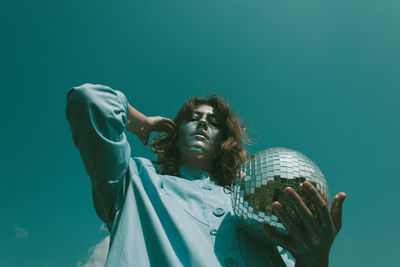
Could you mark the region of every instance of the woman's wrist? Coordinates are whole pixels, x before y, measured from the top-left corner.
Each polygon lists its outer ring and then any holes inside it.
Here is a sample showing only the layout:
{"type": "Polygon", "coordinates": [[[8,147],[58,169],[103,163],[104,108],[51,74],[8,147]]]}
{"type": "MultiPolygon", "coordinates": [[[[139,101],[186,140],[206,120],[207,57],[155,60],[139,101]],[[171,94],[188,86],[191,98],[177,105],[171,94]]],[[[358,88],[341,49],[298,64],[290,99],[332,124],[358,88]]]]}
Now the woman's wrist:
{"type": "Polygon", "coordinates": [[[148,129],[148,120],[146,116],[137,110],[129,104],[128,105],[128,111],[127,118],[128,122],[126,126],[126,129],[136,135],[140,135],[147,127],[148,129]]]}

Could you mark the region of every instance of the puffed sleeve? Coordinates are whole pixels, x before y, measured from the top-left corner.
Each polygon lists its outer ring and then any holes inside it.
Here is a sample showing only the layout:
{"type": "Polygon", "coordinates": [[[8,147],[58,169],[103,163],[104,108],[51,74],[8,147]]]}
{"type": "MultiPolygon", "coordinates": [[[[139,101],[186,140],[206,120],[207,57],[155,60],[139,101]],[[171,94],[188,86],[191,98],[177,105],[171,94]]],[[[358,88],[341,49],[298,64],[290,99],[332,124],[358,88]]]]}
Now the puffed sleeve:
{"type": "Polygon", "coordinates": [[[130,156],[130,147],[124,132],[127,122],[128,102],[124,94],[118,91],[102,85],[85,84],[78,87],[72,88],[68,93],[67,97],[66,114],[72,133],[74,143],[79,150],[86,170],[91,179],[94,205],[96,211],[99,216],[107,225],[111,225],[115,212],[113,208],[115,199],[123,183],[128,169],[130,156]]]}

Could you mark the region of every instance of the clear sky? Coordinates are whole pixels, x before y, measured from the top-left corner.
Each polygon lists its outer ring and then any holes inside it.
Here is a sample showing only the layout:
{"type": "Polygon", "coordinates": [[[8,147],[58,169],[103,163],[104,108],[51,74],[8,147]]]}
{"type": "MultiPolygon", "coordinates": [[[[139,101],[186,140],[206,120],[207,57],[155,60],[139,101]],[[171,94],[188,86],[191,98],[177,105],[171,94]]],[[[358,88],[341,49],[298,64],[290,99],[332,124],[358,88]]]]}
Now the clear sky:
{"type": "MultiPolygon", "coordinates": [[[[400,233],[400,215],[395,205],[399,189],[400,38],[400,2],[396,0],[272,0],[150,0],[22,1],[3,0],[0,4],[0,80],[2,84],[0,102],[1,129],[0,228],[0,267],[26,266],[41,267],[77,266],[89,260],[90,249],[107,235],[93,209],[89,179],[85,172],[78,150],[74,147],[65,114],[66,92],[71,87],[88,82],[108,85],[125,93],[130,103],[145,114],[173,117],[181,105],[190,97],[218,93],[229,100],[248,127],[255,144],[248,147],[251,154],[269,147],[282,146],[298,150],[314,161],[325,174],[332,195],[342,190],[349,194],[344,206],[344,225],[331,250],[331,266],[393,266],[398,254],[400,233]]],[[[136,137],[130,136],[132,155],[153,158],[148,148],[142,146],[136,137]]]]}

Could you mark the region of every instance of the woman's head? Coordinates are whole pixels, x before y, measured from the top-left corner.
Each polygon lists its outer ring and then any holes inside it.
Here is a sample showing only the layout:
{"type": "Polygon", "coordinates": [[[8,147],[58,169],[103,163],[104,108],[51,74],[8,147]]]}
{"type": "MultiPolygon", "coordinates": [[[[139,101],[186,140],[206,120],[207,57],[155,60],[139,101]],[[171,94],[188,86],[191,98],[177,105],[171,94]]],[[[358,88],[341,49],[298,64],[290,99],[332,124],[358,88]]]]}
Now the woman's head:
{"type": "Polygon", "coordinates": [[[245,133],[245,128],[241,125],[239,120],[233,111],[225,102],[222,98],[214,95],[207,98],[195,97],[187,101],[182,107],[174,119],[176,126],[175,130],[158,137],[152,142],[151,147],[154,152],[158,154],[158,159],[155,163],[159,166],[159,171],[163,174],[178,175],[179,164],[190,166],[195,159],[202,163],[202,167],[208,171],[217,181],[221,185],[230,185],[235,174],[242,162],[246,160],[248,153],[242,146],[247,140],[245,133]]]}

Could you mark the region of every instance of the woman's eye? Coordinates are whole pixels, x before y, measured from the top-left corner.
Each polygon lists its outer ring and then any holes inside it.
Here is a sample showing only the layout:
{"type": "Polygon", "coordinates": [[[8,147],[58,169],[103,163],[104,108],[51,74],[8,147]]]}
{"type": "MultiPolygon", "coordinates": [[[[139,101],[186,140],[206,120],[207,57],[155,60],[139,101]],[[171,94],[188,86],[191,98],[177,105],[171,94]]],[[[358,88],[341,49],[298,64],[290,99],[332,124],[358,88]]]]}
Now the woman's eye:
{"type": "Polygon", "coordinates": [[[213,119],[209,120],[209,123],[216,127],[220,126],[219,125],[218,121],[216,119],[213,119]]]}
{"type": "Polygon", "coordinates": [[[190,119],[190,121],[194,121],[198,120],[198,116],[192,116],[190,119]]]}

